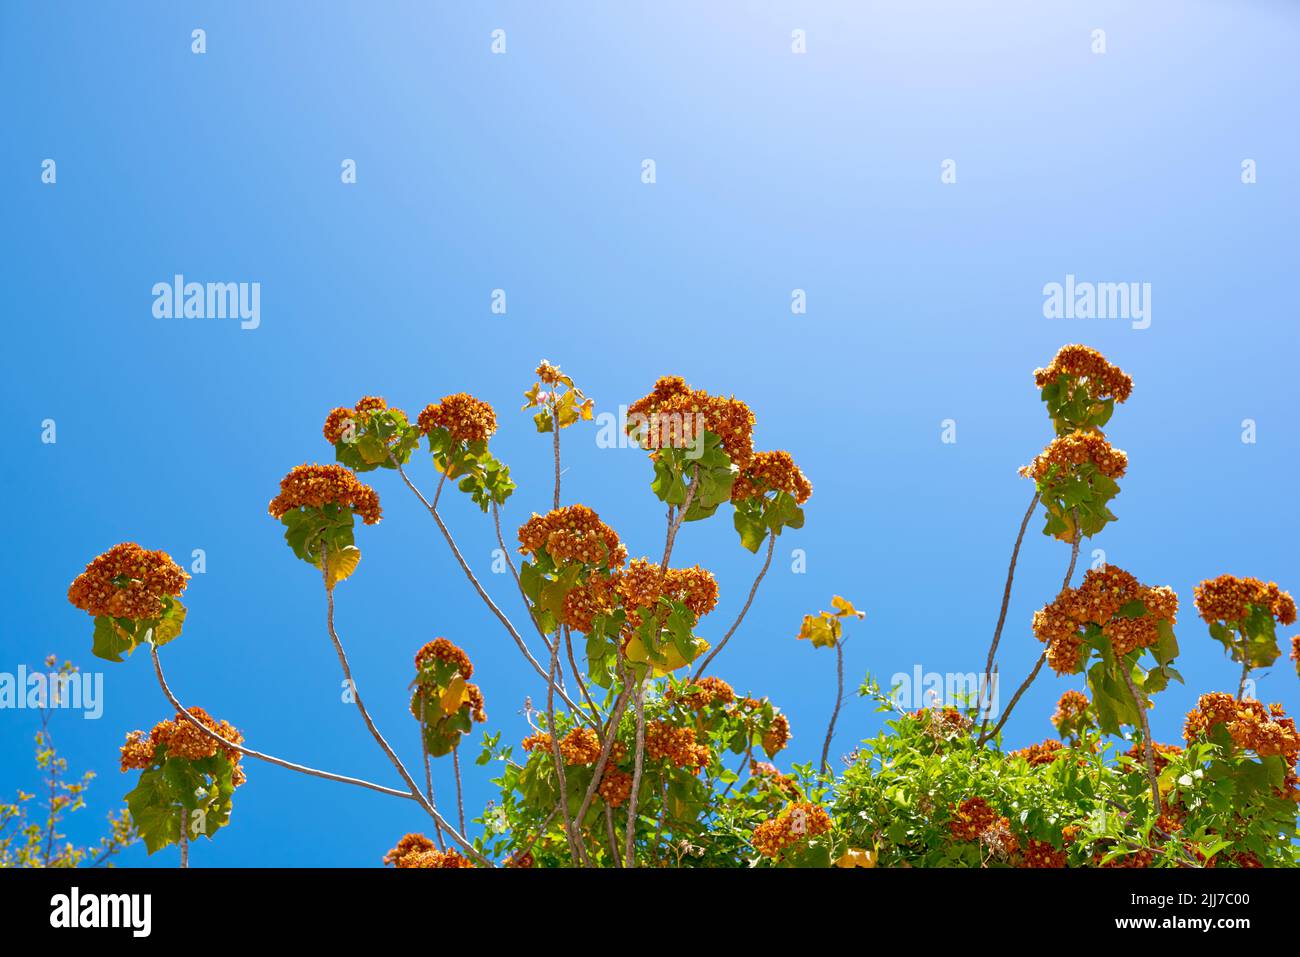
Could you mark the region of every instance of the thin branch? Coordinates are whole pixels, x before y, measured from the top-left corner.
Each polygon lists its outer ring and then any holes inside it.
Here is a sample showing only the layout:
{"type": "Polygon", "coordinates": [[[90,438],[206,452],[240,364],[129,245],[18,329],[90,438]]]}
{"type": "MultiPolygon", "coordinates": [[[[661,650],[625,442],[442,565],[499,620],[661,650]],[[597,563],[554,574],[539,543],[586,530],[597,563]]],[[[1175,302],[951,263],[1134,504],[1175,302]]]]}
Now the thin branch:
{"type": "MultiPolygon", "coordinates": [[[[1036,491],[1022,520],[1013,548],[1006,577],[999,615],[988,654],[984,674],[987,681],[993,672],[994,660],[1007,615],[1018,556],[1029,521],[1039,501],[1040,493],[1036,491]]],[[[989,719],[986,713],[981,729],[981,735],[989,719]]]]}
{"type": "Polygon", "coordinates": [[[645,737],[645,713],[644,702],[646,682],[642,678],[637,684],[634,694],[634,705],[636,717],[636,743],[633,779],[628,804],[625,838],[624,867],[636,867],[635,846],[635,837],[638,799],[644,763],[645,737]]]}
{"type": "Polygon", "coordinates": [[[823,775],[827,772],[829,751],[837,718],[842,706],[843,694],[844,660],[843,655],[843,639],[837,641],[835,645],[837,656],[837,694],[834,708],[829,723],[821,756],[820,770],[823,775]]]}
{"type": "Polygon", "coordinates": [[[620,720],[630,697],[630,678],[615,701],[603,742],[600,754],[595,765],[592,778],[577,815],[579,822],[583,821],[598,789],[616,738],[620,720]]]}
{"type": "MultiPolygon", "coordinates": [[[[529,651],[518,631],[487,593],[474,575],[457,546],[453,538],[434,505],[429,502],[411,481],[395,458],[389,455],[403,481],[422,503],[432,516],[465,574],[480,597],[509,633],[519,649],[540,677],[547,681],[551,680],[546,671],[529,651]]],[[[575,711],[580,710],[561,688],[558,692],[568,706],[575,711]]]]}
{"type": "Polygon", "coordinates": [[[187,808],[182,807],[181,812],[181,830],[179,844],[180,858],[179,867],[183,869],[189,869],[189,836],[188,832],[189,824],[189,812],[187,808]]]}
{"type": "Polygon", "coordinates": [[[1118,662],[1119,670],[1124,678],[1138,712],[1141,730],[1143,735],[1144,755],[1147,774],[1151,789],[1153,802],[1152,817],[1160,816],[1161,802],[1157,775],[1155,767],[1153,748],[1145,700],[1141,697],[1126,663],[1122,659],[1118,662]]]}
{"type": "Polygon", "coordinates": [[[558,401],[553,401],[551,410],[554,454],[554,484],[553,509],[560,509],[561,459],[560,454],[560,426],[558,418],[558,401]]]}
{"type": "Polygon", "coordinates": [[[579,865],[580,848],[585,859],[585,850],[577,833],[569,812],[566,772],[555,721],[554,697],[557,689],[555,676],[558,666],[558,635],[557,640],[552,647],[548,680],[547,705],[547,730],[557,779],[559,795],[558,802],[563,818],[564,828],[572,862],[575,867],[579,865]]]}
{"type": "Polygon", "coordinates": [[[466,831],[462,780],[458,755],[459,747],[459,743],[452,748],[454,775],[455,776],[458,816],[459,825],[462,833],[466,831]]]}
{"type": "Polygon", "coordinates": [[[718,644],[704,660],[692,679],[698,681],[708,666],[736,632],[750,608],[758,589],[770,566],[773,557],[775,540],[776,535],[774,530],[769,536],[768,546],[764,563],[752,585],[745,603],[735,621],[718,644]]]}

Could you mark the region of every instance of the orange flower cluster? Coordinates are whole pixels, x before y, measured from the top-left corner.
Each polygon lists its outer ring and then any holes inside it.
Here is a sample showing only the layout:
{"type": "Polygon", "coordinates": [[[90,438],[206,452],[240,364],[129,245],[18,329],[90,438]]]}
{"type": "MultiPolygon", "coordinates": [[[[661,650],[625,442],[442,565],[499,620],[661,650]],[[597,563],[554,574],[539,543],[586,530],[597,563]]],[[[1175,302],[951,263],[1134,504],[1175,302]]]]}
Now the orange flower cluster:
{"type": "Polygon", "coordinates": [[[497,425],[495,413],[491,405],[464,392],[445,396],[440,403],[428,405],[417,417],[417,427],[421,433],[426,435],[435,428],[444,428],[459,442],[485,441],[496,431],[497,425]]]}
{"type": "Polygon", "coordinates": [[[1300,753],[1300,736],[1292,719],[1285,716],[1281,706],[1276,704],[1266,707],[1255,699],[1238,700],[1228,693],[1216,692],[1200,695],[1197,708],[1187,714],[1184,729],[1184,738],[1189,742],[1209,733],[1214,726],[1224,724],[1236,747],[1253,751],[1261,757],[1280,756],[1294,769],[1300,753]]]}
{"type": "Polygon", "coordinates": [[[598,514],[586,506],[578,504],[555,509],[543,515],[535,514],[519,528],[520,553],[536,556],[539,551],[545,551],[556,563],[575,562],[593,565],[607,564],[611,567],[622,567],[626,560],[627,552],[614,531],[600,520],[598,514]]]}
{"type": "Polygon", "coordinates": [[[685,708],[695,711],[701,711],[714,705],[729,705],[735,700],[734,689],[722,679],[710,675],[690,683],[690,691],[669,690],[666,696],[667,700],[681,703],[685,708]]]}
{"type": "Polygon", "coordinates": [[[1083,583],[1076,589],[1065,588],[1053,602],[1034,614],[1032,626],[1035,635],[1048,645],[1048,662],[1059,675],[1079,671],[1084,648],[1080,630],[1090,624],[1099,625],[1118,655],[1123,656],[1137,648],[1149,647],[1157,642],[1159,621],[1175,624],[1178,604],[1177,595],[1169,588],[1144,586],[1131,574],[1115,566],[1105,565],[1098,569],[1090,569],[1085,575],[1083,583]],[[1136,618],[1117,616],[1119,610],[1132,601],[1142,602],[1146,613],[1136,618]]]}
{"type": "Polygon", "coordinates": [[[1297,672],[1300,676],[1300,635],[1296,635],[1291,639],[1292,649],[1290,656],[1290,660],[1297,662],[1297,672]]]}
{"type": "Polygon", "coordinates": [[[1074,344],[1062,347],[1047,367],[1034,370],[1035,383],[1040,389],[1053,382],[1062,374],[1082,380],[1092,398],[1098,399],[1114,398],[1117,403],[1124,403],[1131,394],[1133,384],[1131,377],[1105,359],[1099,352],[1084,345],[1074,344]]]}
{"type": "Polygon", "coordinates": [[[349,422],[362,422],[370,413],[383,411],[389,407],[383,397],[371,396],[363,396],[353,408],[336,407],[328,415],[322,430],[325,439],[332,444],[336,444],[343,440],[349,422]]]}
{"type": "Polygon", "coordinates": [[[999,815],[982,797],[972,797],[964,800],[958,805],[950,808],[951,818],[948,824],[949,830],[953,837],[961,841],[975,841],[986,830],[996,825],[999,820],[999,815]]]}
{"type": "Polygon", "coordinates": [[[784,714],[776,714],[771,724],[762,736],[762,746],[764,751],[769,757],[773,757],[787,746],[791,737],[791,732],[789,720],[784,714]]]}
{"type": "Polygon", "coordinates": [[[1295,623],[1297,612],[1296,605],[1290,594],[1282,590],[1273,582],[1265,583],[1255,578],[1242,578],[1226,574],[1214,579],[1201,582],[1195,589],[1195,604],[1202,618],[1208,623],[1224,622],[1235,623],[1247,618],[1251,605],[1267,609],[1280,624],[1289,625],[1295,623]]]}
{"type": "Polygon", "coordinates": [[[163,595],[177,597],[185,591],[189,577],[164,551],[149,551],[132,542],[117,544],[94,559],[72,583],[67,594],[71,604],[93,616],[105,616],[138,620],[156,619],[164,612],[163,595]]]}
{"type": "Polygon", "coordinates": [[[592,571],[587,581],[572,588],[565,596],[560,617],[562,623],[574,631],[584,634],[590,633],[594,626],[594,618],[611,613],[617,605],[617,596],[614,590],[619,575],[606,575],[592,571]]]}
{"type": "Polygon", "coordinates": [[[776,816],[758,825],[752,833],[751,843],[758,852],[765,857],[776,858],[791,845],[829,832],[831,828],[831,820],[826,811],[818,805],[808,802],[796,802],[788,805],[776,816]]]}
{"type": "Polygon", "coordinates": [[[331,504],[350,507],[369,525],[377,524],[382,516],[378,494],[371,488],[358,480],[350,470],[338,465],[313,465],[296,465],[280,482],[280,494],[269,503],[269,513],[277,519],[299,507],[319,508],[331,504]]]}
{"type": "Polygon", "coordinates": [[[753,458],[752,432],[755,420],[754,414],[745,403],[734,398],[723,398],[692,388],[679,377],[666,375],[657,381],[651,393],[628,406],[628,418],[645,417],[648,427],[642,437],[645,446],[652,450],[668,447],[685,447],[696,440],[694,423],[701,420],[704,430],[717,434],[732,463],[742,470],[748,467],[753,458]]]}
{"type": "Polygon", "coordinates": [[[796,465],[789,452],[779,451],[756,452],[750,465],[737,476],[732,488],[731,500],[735,502],[759,496],[770,490],[786,492],[794,496],[798,504],[803,504],[812,494],[813,486],[796,465]]]}
{"type": "Polygon", "coordinates": [[[1040,766],[1050,764],[1063,755],[1063,745],[1057,740],[1046,740],[1039,743],[1032,744],[1024,749],[1012,752],[1011,756],[1024,758],[1032,766],[1040,766]]]}
{"type": "MultiPolygon", "coordinates": [[[[1169,763],[1170,757],[1176,756],[1184,752],[1181,746],[1152,742],[1153,759],[1155,768],[1157,774],[1161,773],[1169,763]]],[[[1129,750],[1125,752],[1126,756],[1141,764],[1145,762],[1145,750],[1141,743],[1135,743],[1129,750]]]]}
{"type": "Polygon", "coordinates": [[[979,838],[980,843],[992,853],[1003,858],[1009,857],[1019,852],[1019,840],[1011,829],[1009,819],[1005,817],[999,817],[995,822],[980,833],[979,838]]]}
{"type": "Polygon", "coordinates": [[[631,795],[633,779],[632,775],[616,767],[606,766],[597,792],[610,808],[617,808],[623,805],[631,795]]]}
{"type": "Polygon", "coordinates": [[[421,834],[408,833],[383,857],[383,864],[401,869],[414,868],[469,868],[475,865],[456,850],[439,851],[431,840],[421,834]]]}
{"type": "Polygon", "coordinates": [[[697,618],[712,611],[718,601],[718,586],[712,574],[698,565],[688,568],[660,570],[660,566],[646,559],[636,559],[631,562],[615,583],[615,590],[629,612],[629,617],[634,623],[640,619],[630,613],[634,609],[644,609],[654,607],[662,596],[682,602],[697,618]]]}
{"type": "Polygon", "coordinates": [[[713,755],[707,745],[697,744],[694,728],[687,727],[677,727],[662,721],[656,721],[647,725],[645,736],[645,755],[652,760],[666,759],[677,767],[698,770],[706,766],[713,755]]]}
{"type": "Polygon", "coordinates": [[[1020,475],[1039,481],[1046,479],[1051,471],[1056,475],[1073,473],[1074,467],[1088,463],[1095,465],[1099,473],[1113,479],[1121,478],[1126,472],[1128,461],[1126,453],[1113,447],[1098,430],[1078,430],[1055,439],[1028,465],[1020,469],[1020,475]]]}
{"type": "Polygon", "coordinates": [[[521,853],[513,854],[505,860],[504,866],[508,868],[532,868],[536,865],[533,855],[528,850],[521,853]]]}
{"type": "MultiPolygon", "coordinates": [[[[153,765],[159,747],[165,747],[165,757],[196,761],[206,759],[220,752],[235,766],[233,778],[236,787],[243,783],[244,775],[239,765],[242,755],[238,750],[220,744],[194,726],[180,711],[174,719],[160,722],[153,728],[147,738],[138,730],[130,733],[121,749],[121,771],[148,769],[153,765]]],[[[203,708],[191,707],[188,713],[203,726],[226,741],[236,745],[242,743],[243,735],[226,721],[215,721],[203,708]]]]}
{"type": "Polygon", "coordinates": [[[454,665],[462,678],[469,679],[473,674],[473,666],[466,652],[458,646],[445,638],[437,637],[420,648],[414,658],[416,669],[421,672],[425,666],[435,660],[440,660],[454,665]]]}
{"type": "MultiPolygon", "coordinates": [[[[598,760],[601,749],[601,743],[594,729],[584,727],[574,727],[560,739],[559,746],[561,757],[566,766],[585,765],[592,765],[598,760]]],[[[532,752],[551,753],[553,736],[544,732],[538,732],[525,738],[522,742],[522,747],[527,751],[532,752]]],[[[611,749],[611,758],[617,762],[625,752],[625,748],[616,742],[611,749]]]]}
{"type": "Polygon", "coordinates": [[[1067,855],[1065,851],[1057,851],[1050,842],[1029,838],[1021,860],[1021,867],[1036,869],[1050,868],[1055,869],[1067,867],[1067,855]]]}
{"type": "Polygon", "coordinates": [[[1082,692],[1067,689],[1058,700],[1055,713],[1051,717],[1052,724],[1063,734],[1070,733],[1066,730],[1077,724],[1080,719],[1086,717],[1090,704],[1088,697],[1082,692]]]}

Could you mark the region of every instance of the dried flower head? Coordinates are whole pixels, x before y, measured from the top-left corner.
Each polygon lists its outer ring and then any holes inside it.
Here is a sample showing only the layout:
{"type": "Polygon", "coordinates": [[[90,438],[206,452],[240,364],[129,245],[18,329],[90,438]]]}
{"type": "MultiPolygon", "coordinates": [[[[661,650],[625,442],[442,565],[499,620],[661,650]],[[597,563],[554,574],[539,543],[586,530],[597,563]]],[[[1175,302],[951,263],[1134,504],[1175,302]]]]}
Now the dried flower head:
{"type": "MultiPolygon", "coordinates": [[[[162,756],[197,761],[212,757],[220,752],[234,767],[233,783],[236,787],[243,783],[244,776],[240,763],[242,755],[239,750],[222,744],[194,726],[180,711],[174,719],[163,721],[155,725],[146,739],[141,731],[130,732],[121,750],[121,771],[151,768],[159,756],[159,748],[166,748],[162,756]]],[[[243,740],[242,734],[227,722],[214,720],[203,708],[191,707],[187,711],[199,724],[231,745],[240,745],[243,740]]]]}
{"type": "Polygon", "coordinates": [[[1082,692],[1074,690],[1068,690],[1063,692],[1057,703],[1056,710],[1051,719],[1052,723],[1061,734],[1072,734],[1080,722],[1088,717],[1090,704],[1088,697],[1082,692]]]}
{"type": "MultiPolygon", "coordinates": [[[[370,413],[385,411],[389,407],[383,397],[373,396],[363,396],[352,408],[336,407],[328,415],[322,430],[325,439],[332,444],[337,444],[345,439],[349,423],[363,422],[370,413]]],[[[397,437],[390,439],[390,444],[397,441],[397,437]]],[[[401,414],[400,409],[392,410],[401,414]]]]}
{"type": "Polygon", "coordinates": [[[713,676],[707,676],[688,683],[683,690],[670,689],[666,696],[669,701],[677,702],[689,710],[701,711],[715,705],[727,705],[735,701],[735,691],[726,681],[713,676]]]}
{"type": "Polygon", "coordinates": [[[778,450],[756,453],[748,466],[738,474],[732,487],[731,500],[737,501],[760,496],[769,491],[785,492],[794,496],[797,504],[804,504],[812,494],[813,486],[798,467],[788,452],[778,450]]]}
{"type": "Polygon", "coordinates": [[[831,820],[824,808],[810,802],[793,802],[785,807],[778,815],[758,825],[751,834],[751,843],[760,854],[769,858],[777,858],[791,846],[829,832],[831,828],[831,820]]]}
{"type": "Polygon", "coordinates": [[[1096,350],[1080,344],[1070,344],[1062,347],[1047,367],[1034,370],[1035,382],[1040,389],[1053,382],[1063,375],[1078,379],[1093,399],[1102,400],[1112,398],[1119,403],[1125,402],[1131,394],[1133,384],[1131,377],[1109,362],[1096,350]]]}
{"type": "Polygon", "coordinates": [[[543,550],[558,564],[573,562],[614,568],[621,567],[626,560],[626,550],[613,530],[599,519],[598,514],[585,505],[575,504],[550,511],[544,515],[535,514],[519,528],[520,553],[534,555],[543,550]]]}
{"type": "Polygon", "coordinates": [[[435,428],[444,428],[458,441],[464,442],[485,441],[494,433],[497,427],[495,412],[490,404],[464,392],[445,396],[440,403],[428,405],[417,418],[417,429],[426,435],[435,428]]]}
{"type": "Polygon", "coordinates": [[[1027,868],[1065,868],[1067,861],[1066,851],[1057,851],[1051,843],[1030,838],[1026,843],[1020,866],[1027,868]]]}
{"type": "Polygon", "coordinates": [[[454,665],[461,678],[469,679],[473,674],[473,666],[466,652],[458,646],[443,637],[437,637],[420,648],[417,652],[414,659],[417,670],[422,671],[426,665],[438,660],[454,665]]]}
{"type": "Polygon", "coordinates": [[[1258,579],[1225,574],[1213,579],[1202,581],[1195,589],[1195,604],[1202,618],[1208,623],[1237,623],[1248,617],[1252,605],[1266,610],[1282,625],[1292,625],[1296,620],[1296,605],[1290,594],[1282,590],[1273,582],[1265,583],[1258,579]]]}
{"type": "Polygon", "coordinates": [[[318,508],[331,504],[352,508],[368,525],[378,524],[382,513],[377,492],[357,479],[353,472],[339,465],[297,465],[280,482],[280,493],[269,503],[269,513],[277,519],[299,507],[318,508]]]}
{"type": "Polygon", "coordinates": [[[1077,466],[1091,463],[1100,474],[1112,479],[1121,478],[1125,473],[1128,462],[1126,453],[1111,446],[1102,433],[1090,430],[1085,431],[1079,430],[1056,438],[1028,465],[1020,469],[1020,475],[1039,481],[1064,474],[1072,474],[1077,466]]]}
{"type": "Polygon", "coordinates": [[[752,434],[755,419],[753,413],[745,403],[732,397],[722,398],[690,387],[680,377],[666,376],[657,381],[651,392],[628,407],[628,419],[634,423],[645,420],[639,436],[644,447],[652,451],[662,448],[691,446],[697,441],[699,429],[716,434],[733,464],[742,469],[748,467],[754,457],[752,434]]]}
{"type": "Polygon", "coordinates": [[[1196,709],[1187,714],[1183,735],[1189,743],[1202,736],[1209,734],[1216,725],[1224,725],[1235,746],[1254,752],[1261,757],[1281,756],[1293,770],[1300,755],[1300,736],[1292,719],[1284,716],[1280,704],[1268,707],[1253,699],[1238,700],[1228,693],[1214,692],[1201,695],[1196,709]]]}
{"type": "Polygon", "coordinates": [[[129,542],[116,545],[94,559],[69,587],[68,598],[71,604],[93,616],[105,616],[138,620],[156,619],[165,611],[163,596],[177,597],[185,591],[189,577],[164,551],[149,551],[134,543],[129,542]]]}

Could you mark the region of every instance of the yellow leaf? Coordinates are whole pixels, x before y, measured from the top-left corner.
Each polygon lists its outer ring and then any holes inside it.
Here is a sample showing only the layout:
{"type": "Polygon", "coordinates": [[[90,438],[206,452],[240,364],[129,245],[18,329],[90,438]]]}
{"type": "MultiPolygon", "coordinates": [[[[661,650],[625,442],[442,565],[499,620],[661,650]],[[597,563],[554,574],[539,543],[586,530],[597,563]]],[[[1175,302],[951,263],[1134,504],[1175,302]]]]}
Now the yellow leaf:
{"type": "Polygon", "coordinates": [[[358,566],[361,556],[360,549],[353,545],[349,545],[342,548],[329,550],[328,555],[326,572],[328,581],[328,587],[332,589],[337,583],[346,579],[351,576],[358,566]]]}
{"type": "Polygon", "coordinates": [[[855,616],[860,619],[865,618],[865,612],[861,612],[856,610],[850,601],[839,596],[834,596],[831,603],[836,610],[836,617],[842,617],[855,616]]]}
{"type": "Polygon", "coordinates": [[[872,868],[876,867],[877,856],[876,851],[850,848],[844,855],[835,862],[835,867],[846,868],[860,867],[865,868],[872,868]]]}
{"type": "Polygon", "coordinates": [[[440,703],[445,714],[454,714],[465,703],[469,700],[467,684],[464,678],[458,675],[451,682],[440,698],[440,703]]]}
{"type": "Polygon", "coordinates": [[[817,616],[809,615],[804,617],[801,629],[797,637],[802,640],[810,640],[815,647],[833,647],[840,635],[840,622],[828,613],[824,612],[817,616]]]}

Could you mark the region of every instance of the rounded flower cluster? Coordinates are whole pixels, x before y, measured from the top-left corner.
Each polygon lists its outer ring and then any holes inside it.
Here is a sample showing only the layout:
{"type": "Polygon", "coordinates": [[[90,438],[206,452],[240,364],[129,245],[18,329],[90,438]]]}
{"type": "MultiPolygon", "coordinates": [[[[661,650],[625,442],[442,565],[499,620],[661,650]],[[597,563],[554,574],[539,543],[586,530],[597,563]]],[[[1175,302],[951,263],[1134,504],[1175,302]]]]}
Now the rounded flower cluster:
{"type": "Polygon", "coordinates": [[[654,450],[669,447],[685,447],[696,441],[699,427],[717,435],[733,464],[744,470],[754,458],[752,436],[755,416],[745,403],[734,398],[723,398],[692,388],[679,377],[667,376],[659,378],[651,392],[628,407],[629,420],[645,417],[646,425],[641,438],[645,447],[654,450]]]}
{"type": "Polygon", "coordinates": [[[1125,402],[1132,392],[1132,379],[1120,369],[1109,362],[1096,350],[1080,344],[1070,344],[1062,347],[1047,367],[1034,370],[1035,383],[1040,389],[1064,375],[1079,379],[1086,387],[1090,396],[1095,399],[1113,398],[1120,403],[1125,402]]]}
{"type": "Polygon", "coordinates": [[[1089,463],[1093,464],[1099,473],[1112,479],[1121,478],[1126,472],[1128,461],[1126,453],[1111,446],[1100,432],[1091,430],[1078,430],[1055,439],[1028,465],[1020,469],[1020,475],[1039,481],[1046,479],[1050,475],[1071,474],[1075,467],[1089,463]]]}
{"type": "Polygon", "coordinates": [[[416,868],[467,868],[475,866],[469,860],[455,850],[439,851],[430,839],[421,834],[408,833],[383,857],[383,864],[401,869],[416,868]]]}
{"type": "Polygon", "coordinates": [[[695,711],[701,711],[714,705],[727,705],[735,701],[734,689],[725,681],[712,675],[690,682],[690,691],[670,690],[666,696],[668,700],[681,703],[685,708],[695,711]]]}
{"type": "MultiPolygon", "coordinates": [[[[191,724],[179,711],[174,719],[160,722],[153,728],[147,738],[138,730],[130,733],[121,749],[121,771],[143,770],[153,766],[160,747],[165,747],[165,757],[198,761],[211,757],[220,752],[235,766],[234,781],[236,787],[244,782],[244,775],[239,765],[242,755],[238,750],[220,744],[191,724]]],[[[243,742],[243,735],[229,723],[215,720],[202,708],[192,707],[187,710],[201,725],[231,744],[237,745],[243,742]]]]}
{"type": "Polygon", "coordinates": [[[791,737],[790,723],[786,715],[777,713],[771,724],[762,735],[762,746],[764,751],[769,757],[773,757],[787,746],[791,737]]]}
{"type": "Polygon", "coordinates": [[[599,519],[598,514],[586,506],[578,504],[553,510],[543,515],[535,514],[519,528],[520,553],[536,555],[543,550],[558,564],[569,562],[620,567],[626,562],[626,550],[613,530],[599,519]]]}
{"type": "Polygon", "coordinates": [[[1050,764],[1057,760],[1063,754],[1063,745],[1057,740],[1046,740],[1039,743],[1032,744],[1023,749],[1012,752],[1012,756],[1024,758],[1032,766],[1038,766],[1050,764]]]}
{"type": "Polygon", "coordinates": [[[950,808],[951,818],[948,824],[949,831],[955,839],[962,841],[977,841],[980,835],[999,821],[999,814],[981,797],[972,797],[964,800],[958,805],[950,808]]]}
{"type": "Polygon", "coordinates": [[[1048,662],[1058,674],[1076,673],[1081,668],[1084,645],[1079,630],[1090,624],[1099,626],[1119,656],[1123,656],[1134,650],[1155,644],[1159,637],[1159,621],[1175,624],[1178,604],[1176,593],[1164,586],[1154,587],[1144,586],[1131,574],[1115,566],[1105,565],[1086,573],[1082,584],[1076,589],[1065,588],[1053,602],[1034,614],[1032,625],[1035,635],[1048,645],[1048,662]],[[1126,605],[1135,601],[1141,602],[1146,610],[1140,617],[1130,618],[1116,614],[1126,605]]]}
{"type": "Polygon", "coordinates": [[[1296,620],[1297,612],[1296,605],[1290,594],[1282,590],[1273,582],[1265,583],[1255,578],[1226,575],[1201,582],[1195,589],[1195,604],[1201,616],[1207,623],[1226,622],[1238,622],[1249,616],[1251,606],[1265,608],[1282,625],[1292,625],[1296,620]]]}
{"type": "Polygon", "coordinates": [[[1291,641],[1292,647],[1290,659],[1296,662],[1297,672],[1300,675],[1300,634],[1292,637],[1291,641]]]}
{"type": "Polygon", "coordinates": [[[467,679],[473,676],[473,666],[466,652],[458,646],[443,637],[438,637],[422,646],[417,652],[414,659],[417,670],[423,670],[425,666],[436,660],[440,660],[455,665],[460,676],[467,679]]]}
{"type": "Polygon", "coordinates": [[[616,575],[609,575],[593,572],[586,581],[570,589],[565,596],[560,617],[562,624],[579,633],[586,634],[593,630],[595,617],[612,613],[618,603],[614,587],[617,580],[616,575]]]}
{"type": "Polygon", "coordinates": [[[339,465],[313,465],[296,465],[280,482],[280,493],[269,504],[269,514],[278,519],[290,511],[301,507],[318,508],[331,504],[349,507],[363,518],[364,524],[373,525],[380,521],[381,511],[378,494],[374,490],[357,479],[354,473],[339,465]]]}
{"type": "Polygon", "coordinates": [[[1057,851],[1051,843],[1031,838],[1027,842],[1021,861],[1021,866],[1034,869],[1049,868],[1062,868],[1066,867],[1067,858],[1066,851],[1057,851]]]}
{"type": "Polygon", "coordinates": [[[1052,724],[1063,734],[1071,734],[1082,719],[1087,717],[1090,704],[1088,697],[1082,692],[1074,690],[1068,690],[1063,692],[1057,703],[1056,710],[1051,719],[1052,724]]]}
{"type": "Polygon", "coordinates": [[[337,444],[343,440],[349,423],[363,421],[370,413],[383,411],[388,408],[386,401],[380,396],[363,396],[353,408],[336,407],[328,415],[322,430],[325,439],[332,444],[337,444]]]}
{"type": "Polygon", "coordinates": [[[757,851],[765,857],[776,858],[791,845],[829,832],[831,828],[831,820],[824,808],[810,802],[796,802],[788,805],[776,816],[758,825],[752,833],[751,843],[757,851]]]}
{"type": "Polygon", "coordinates": [[[1009,818],[1000,816],[995,822],[981,832],[979,836],[980,843],[992,853],[1002,858],[1008,858],[1019,851],[1019,840],[1011,829],[1009,818]]]}
{"type": "MultiPolygon", "coordinates": [[[[566,766],[593,765],[599,759],[601,743],[595,731],[584,726],[572,728],[560,739],[559,746],[561,757],[566,766]]],[[[538,732],[525,738],[522,742],[523,749],[530,752],[550,753],[552,746],[552,736],[544,732],[538,732]]],[[[611,757],[616,761],[625,753],[625,749],[616,742],[611,751],[611,757]]]]}
{"type": "Polygon", "coordinates": [[[1300,754],[1300,734],[1296,729],[1293,719],[1285,717],[1280,705],[1265,706],[1256,700],[1238,700],[1228,693],[1214,692],[1199,696],[1197,708],[1187,714],[1184,729],[1184,738],[1189,742],[1209,733],[1214,726],[1223,724],[1237,747],[1253,751],[1261,757],[1281,756],[1293,769],[1300,754]]]}
{"type": "Polygon", "coordinates": [[[444,397],[440,403],[428,405],[417,417],[417,427],[422,434],[427,434],[435,428],[445,428],[457,442],[485,441],[495,432],[497,425],[495,413],[491,405],[464,392],[444,397]]]}
{"type": "Polygon", "coordinates": [[[629,613],[629,620],[634,626],[641,620],[636,611],[655,607],[662,596],[682,602],[698,618],[712,611],[718,601],[718,586],[712,574],[698,565],[689,568],[661,570],[659,565],[645,559],[635,559],[614,581],[614,590],[629,613]]]}
{"type": "Polygon", "coordinates": [[[132,542],[118,544],[94,559],[69,587],[68,600],[75,606],[91,615],[140,620],[160,618],[164,610],[163,596],[177,597],[184,592],[189,576],[163,551],[149,551],[132,542]]]}
{"type": "Polygon", "coordinates": [[[645,739],[645,755],[652,760],[666,759],[675,766],[697,770],[706,766],[711,758],[711,752],[708,746],[697,744],[694,729],[689,727],[677,727],[662,721],[656,721],[646,726],[645,739]]]}
{"type": "Polygon", "coordinates": [[[600,796],[610,808],[617,808],[623,805],[631,795],[633,779],[632,775],[616,767],[607,767],[604,772],[598,788],[598,792],[600,796]]]}
{"type": "Polygon", "coordinates": [[[804,504],[812,494],[813,486],[798,467],[788,452],[779,450],[755,453],[751,462],[736,478],[732,488],[731,499],[737,501],[760,496],[771,490],[786,492],[794,496],[798,504],[804,504]]]}

